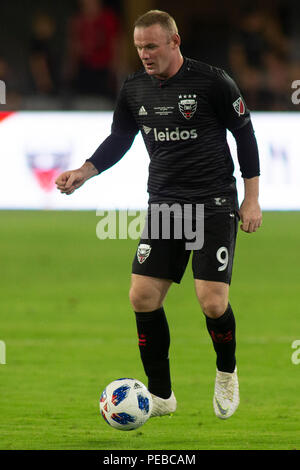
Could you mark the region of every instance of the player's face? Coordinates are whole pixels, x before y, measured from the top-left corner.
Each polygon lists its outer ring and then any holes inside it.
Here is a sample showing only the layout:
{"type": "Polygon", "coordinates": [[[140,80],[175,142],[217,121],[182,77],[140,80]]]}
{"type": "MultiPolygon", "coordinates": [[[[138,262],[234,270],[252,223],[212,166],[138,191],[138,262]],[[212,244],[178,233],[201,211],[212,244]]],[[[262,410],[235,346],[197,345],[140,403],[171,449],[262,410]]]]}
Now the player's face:
{"type": "Polygon", "coordinates": [[[169,78],[172,74],[176,57],[180,43],[180,39],[178,34],[171,35],[158,24],[147,27],[136,27],[134,31],[134,43],[137,49],[140,58],[148,74],[164,79],[169,78]]]}

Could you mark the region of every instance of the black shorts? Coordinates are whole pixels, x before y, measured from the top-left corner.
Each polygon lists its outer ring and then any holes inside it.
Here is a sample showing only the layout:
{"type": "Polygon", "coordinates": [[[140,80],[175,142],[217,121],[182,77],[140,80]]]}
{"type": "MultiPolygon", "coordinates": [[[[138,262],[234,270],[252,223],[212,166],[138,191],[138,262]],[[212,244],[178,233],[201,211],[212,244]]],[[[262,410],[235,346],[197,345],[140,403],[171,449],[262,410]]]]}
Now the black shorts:
{"type": "MultiPolygon", "coordinates": [[[[141,237],[132,265],[132,273],[142,275],[171,280],[180,284],[192,251],[192,266],[194,279],[222,282],[230,284],[232,275],[233,262],[239,219],[238,212],[232,208],[225,212],[215,211],[204,211],[204,226],[203,230],[204,238],[204,242],[201,249],[192,250],[186,248],[186,243],[190,241],[183,236],[181,239],[177,239],[172,236],[172,229],[170,239],[162,239],[161,234],[157,240],[150,237],[145,238],[141,237]]],[[[148,211],[148,224],[152,218],[148,211]]]]}

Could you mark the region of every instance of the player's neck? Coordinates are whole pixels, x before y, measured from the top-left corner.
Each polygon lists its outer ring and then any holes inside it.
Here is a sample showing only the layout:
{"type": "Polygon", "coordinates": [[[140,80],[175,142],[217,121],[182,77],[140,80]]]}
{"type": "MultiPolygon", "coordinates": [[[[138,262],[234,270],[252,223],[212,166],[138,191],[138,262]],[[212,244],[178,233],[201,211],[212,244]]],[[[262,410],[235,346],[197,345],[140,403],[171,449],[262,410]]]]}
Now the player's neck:
{"type": "Polygon", "coordinates": [[[164,73],[160,75],[155,75],[156,78],[160,80],[165,80],[169,79],[178,73],[178,72],[181,68],[183,64],[184,60],[184,59],[180,52],[172,64],[169,69],[164,73]]]}

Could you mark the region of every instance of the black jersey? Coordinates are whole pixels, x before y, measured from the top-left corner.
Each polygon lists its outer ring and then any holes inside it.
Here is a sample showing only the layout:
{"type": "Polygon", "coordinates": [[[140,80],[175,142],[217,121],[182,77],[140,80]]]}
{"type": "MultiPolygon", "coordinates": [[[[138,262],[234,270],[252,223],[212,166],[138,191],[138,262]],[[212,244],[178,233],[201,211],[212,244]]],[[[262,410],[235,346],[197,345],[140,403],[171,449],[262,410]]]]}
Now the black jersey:
{"type": "MultiPolygon", "coordinates": [[[[185,58],[182,66],[177,74],[166,80],[162,81],[148,75],[144,70],[134,73],[126,79],[120,93],[114,114],[111,135],[99,148],[89,160],[95,165],[99,172],[108,168],[121,158],[131,145],[139,130],[142,135],[150,157],[148,187],[151,202],[191,202],[200,203],[208,198],[213,197],[236,195],[235,179],[233,175],[234,167],[226,136],[227,128],[233,133],[250,123],[250,114],[235,82],[222,70],[195,60],[185,58]]],[[[259,174],[258,161],[251,167],[251,177],[259,174]]]]}

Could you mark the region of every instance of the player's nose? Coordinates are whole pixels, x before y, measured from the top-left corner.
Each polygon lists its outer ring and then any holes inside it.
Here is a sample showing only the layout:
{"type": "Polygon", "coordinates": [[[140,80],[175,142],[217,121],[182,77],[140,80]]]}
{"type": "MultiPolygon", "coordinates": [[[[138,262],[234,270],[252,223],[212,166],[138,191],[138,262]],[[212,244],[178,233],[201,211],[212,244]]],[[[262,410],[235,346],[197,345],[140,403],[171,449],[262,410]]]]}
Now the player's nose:
{"type": "Polygon", "coordinates": [[[146,49],[141,49],[140,52],[140,57],[142,60],[146,60],[149,59],[149,51],[148,53],[146,49]]]}

